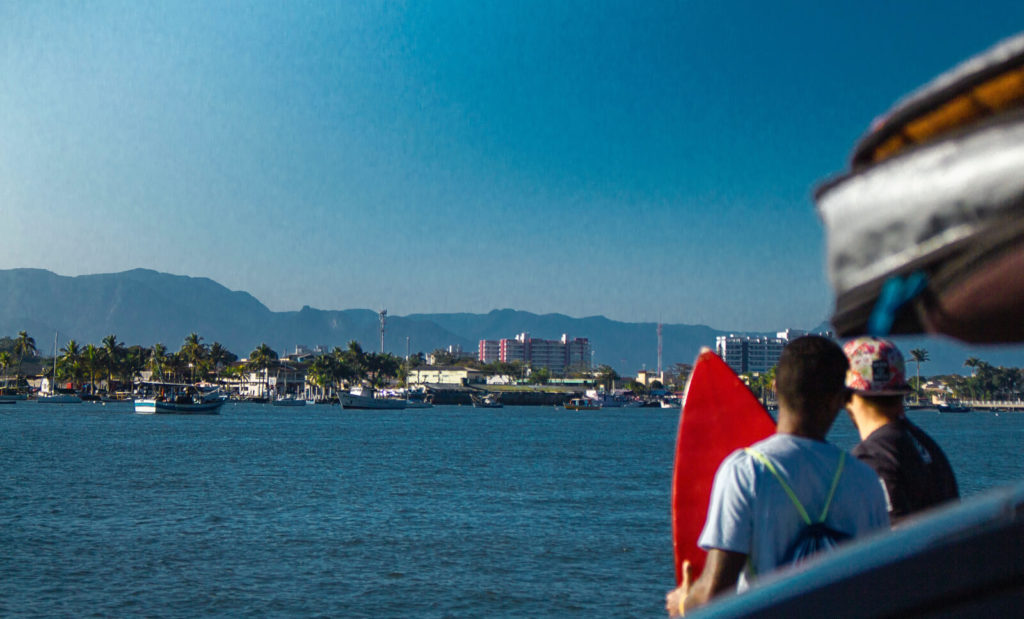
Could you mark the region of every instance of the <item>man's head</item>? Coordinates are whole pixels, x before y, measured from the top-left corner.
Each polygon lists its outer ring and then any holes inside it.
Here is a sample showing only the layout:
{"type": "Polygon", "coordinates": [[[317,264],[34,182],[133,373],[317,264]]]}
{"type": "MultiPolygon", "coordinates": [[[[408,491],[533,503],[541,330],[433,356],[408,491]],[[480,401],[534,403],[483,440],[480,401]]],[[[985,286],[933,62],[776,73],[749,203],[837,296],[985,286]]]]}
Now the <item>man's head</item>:
{"type": "Polygon", "coordinates": [[[856,424],[860,427],[863,423],[864,411],[894,420],[903,414],[903,397],[911,391],[906,379],[904,358],[898,348],[891,342],[885,339],[870,337],[862,337],[848,341],[842,349],[851,363],[846,378],[846,385],[853,393],[850,410],[856,424]]]}
{"type": "Polygon", "coordinates": [[[833,340],[820,336],[804,336],[791,341],[783,350],[776,369],[776,390],[780,405],[779,418],[779,428],[794,427],[800,429],[800,434],[806,434],[811,438],[824,439],[838,412],[848,399],[844,383],[849,364],[842,350],[833,340]]]}

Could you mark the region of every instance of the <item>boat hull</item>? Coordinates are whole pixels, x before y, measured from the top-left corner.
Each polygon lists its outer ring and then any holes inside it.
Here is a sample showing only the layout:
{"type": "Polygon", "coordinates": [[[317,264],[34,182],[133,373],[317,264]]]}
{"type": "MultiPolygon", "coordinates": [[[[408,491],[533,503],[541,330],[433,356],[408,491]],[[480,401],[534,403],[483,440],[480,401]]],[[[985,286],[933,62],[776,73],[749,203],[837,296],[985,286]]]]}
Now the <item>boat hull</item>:
{"type": "Polygon", "coordinates": [[[404,410],[407,406],[407,401],[403,399],[379,398],[348,393],[340,393],[339,398],[340,405],[344,409],[385,410],[404,410]]]}
{"type": "Polygon", "coordinates": [[[196,414],[209,415],[218,414],[220,408],[223,404],[222,400],[215,400],[206,402],[194,403],[178,403],[148,399],[135,400],[134,407],[135,412],[139,414],[196,414]]]}
{"type": "Polygon", "coordinates": [[[60,395],[42,395],[37,397],[37,402],[51,404],[77,404],[82,402],[82,399],[76,395],[58,394],[60,395]]]}

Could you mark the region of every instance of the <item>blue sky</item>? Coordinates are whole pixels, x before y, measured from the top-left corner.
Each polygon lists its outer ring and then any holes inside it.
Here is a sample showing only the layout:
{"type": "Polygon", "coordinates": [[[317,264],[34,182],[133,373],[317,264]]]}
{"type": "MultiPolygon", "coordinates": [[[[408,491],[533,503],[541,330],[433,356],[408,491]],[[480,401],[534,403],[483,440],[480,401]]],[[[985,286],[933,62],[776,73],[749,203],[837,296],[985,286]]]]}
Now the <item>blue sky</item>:
{"type": "Polygon", "coordinates": [[[828,316],[832,300],[823,269],[823,236],[810,196],[814,184],[842,169],[854,141],[893,101],[952,65],[1024,26],[1022,2],[559,2],[490,2],[7,2],[0,4],[0,205],[5,234],[0,247],[0,268],[35,267],[72,275],[142,268],[212,278],[230,288],[249,291],[273,310],[387,308],[393,314],[514,309],[638,321],[705,324],[734,331],[813,327],[828,316]]]}

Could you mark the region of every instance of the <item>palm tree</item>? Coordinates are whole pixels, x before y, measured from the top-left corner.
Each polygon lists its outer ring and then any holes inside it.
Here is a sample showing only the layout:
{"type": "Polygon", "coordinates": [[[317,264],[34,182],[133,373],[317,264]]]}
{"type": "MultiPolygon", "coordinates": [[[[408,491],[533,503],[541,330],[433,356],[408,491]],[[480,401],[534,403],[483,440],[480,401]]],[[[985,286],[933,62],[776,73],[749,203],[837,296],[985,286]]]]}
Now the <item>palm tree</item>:
{"type": "Polygon", "coordinates": [[[108,392],[112,390],[114,372],[119,369],[124,359],[124,349],[123,345],[117,341],[116,335],[111,334],[103,338],[102,342],[103,362],[107,371],[107,388],[108,392]]]}
{"type": "Polygon", "coordinates": [[[922,348],[915,348],[910,351],[911,358],[915,361],[916,367],[916,375],[917,381],[916,386],[917,398],[918,404],[920,401],[921,386],[920,371],[920,363],[929,361],[929,355],[927,350],[922,348]]]}
{"type": "Polygon", "coordinates": [[[266,396],[269,390],[268,381],[269,383],[269,370],[274,364],[278,357],[277,353],[264,343],[262,343],[250,353],[248,365],[252,369],[264,372],[265,381],[263,394],[266,396]]]}
{"type": "Polygon", "coordinates": [[[200,343],[203,338],[194,332],[185,338],[184,344],[179,352],[179,354],[184,356],[188,361],[190,368],[195,369],[199,369],[202,374],[200,364],[206,357],[206,346],[200,343]]]}
{"type": "Polygon", "coordinates": [[[0,369],[2,369],[3,375],[3,387],[7,387],[7,370],[12,363],[12,358],[10,353],[6,351],[0,353],[0,369]]]}
{"type": "Polygon", "coordinates": [[[81,350],[74,339],[70,339],[61,350],[63,354],[60,360],[65,371],[65,375],[70,375],[72,383],[76,383],[80,372],[80,366],[81,350]]]}
{"type": "Polygon", "coordinates": [[[89,372],[90,380],[90,394],[95,394],[95,375],[97,367],[101,360],[101,350],[92,344],[88,344],[82,352],[81,356],[86,368],[89,372]]]}
{"type": "Polygon", "coordinates": [[[14,352],[19,355],[18,372],[20,375],[22,362],[26,356],[30,356],[35,357],[38,353],[34,338],[28,336],[27,331],[20,331],[14,345],[14,352]]]}
{"type": "Polygon", "coordinates": [[[314,358],[307,371],[307,375],[312,383],[320,388],[321,392],[321,397],[326,397],[326,389],[327,385],[333,383],[334,373],[332,357],[325,355],[314,358]]]}

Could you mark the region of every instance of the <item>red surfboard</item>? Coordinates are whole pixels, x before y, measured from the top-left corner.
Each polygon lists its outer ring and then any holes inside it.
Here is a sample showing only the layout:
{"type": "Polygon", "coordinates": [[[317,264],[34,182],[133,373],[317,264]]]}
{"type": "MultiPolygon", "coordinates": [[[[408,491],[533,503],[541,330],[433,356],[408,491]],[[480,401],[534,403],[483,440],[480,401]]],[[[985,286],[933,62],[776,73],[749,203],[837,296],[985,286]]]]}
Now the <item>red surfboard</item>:
{"type": "Polygon", "coordinates": [[[750,445],[772,434],[775,429],[775,422],[748,388],[720,357],[706,347],[699,353],[685,390],[678,431],[672,491],[672,526],[676,579],[677,585],[682,583],[682,562],[688,559],[693,566],[695,578],[704,567],[706,552],[697,546],[697,540],[705,522],[714,476],[720,463],[733,451],[750,445]]]}

